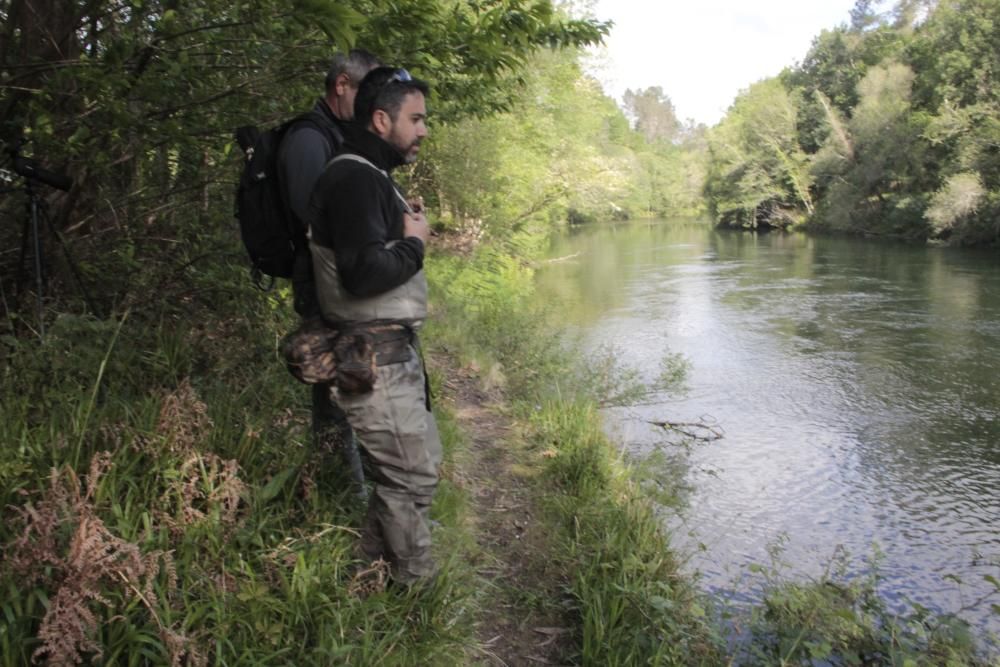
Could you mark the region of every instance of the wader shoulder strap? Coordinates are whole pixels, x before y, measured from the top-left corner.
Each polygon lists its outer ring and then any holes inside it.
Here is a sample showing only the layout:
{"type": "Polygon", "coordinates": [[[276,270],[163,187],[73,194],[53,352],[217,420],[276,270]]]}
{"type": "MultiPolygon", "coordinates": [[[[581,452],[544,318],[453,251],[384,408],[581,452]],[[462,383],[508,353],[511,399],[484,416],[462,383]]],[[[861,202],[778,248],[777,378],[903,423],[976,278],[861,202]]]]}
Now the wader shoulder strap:
{"type": "Polygon", "coordinates": [[[327,164],[324,169],[328,168],[333,164],[339,161],[349,160],[366,165],[383,175],[390,183],[396,195],[401,202],[406,212],[413,214],[414,212],[409,204],[389,175],[385,170],[381,169],[364,157],[353,153],[342,153],[332,158],[327,164]]]}

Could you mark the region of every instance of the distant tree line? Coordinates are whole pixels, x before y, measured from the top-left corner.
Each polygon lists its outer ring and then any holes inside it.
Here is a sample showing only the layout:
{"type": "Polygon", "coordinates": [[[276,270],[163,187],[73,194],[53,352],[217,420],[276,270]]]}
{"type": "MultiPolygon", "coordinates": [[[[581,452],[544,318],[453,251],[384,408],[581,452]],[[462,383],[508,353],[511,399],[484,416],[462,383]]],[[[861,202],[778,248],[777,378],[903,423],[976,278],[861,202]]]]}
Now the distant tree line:
{"type": "Polygon", "coordinates": [[[702,139],[703,127],[694,128],[678,122],[670,99],[658,88],[626,92],[624,110],[602,91],[599,83],[583,71],[579,50],[537,53],[525,73],[525,83],[505,112],[482,118],[468,118],[434,130],[429,151],[414,173],[415,184],[431,199],[446,225],[491,237],[507,238],[513,230],[540,237],[562,223],[602,222],[644,217],[691,216],[704,214],[705,153],[702,139]]]}
{"type": "Polygon", "coordinates": [[[995,0],[902,0],[882,13],[876,0],[858,0],[847,24],[820,33],[800,65],[751,86],[737,97],[724,119],[708,133],[709,163],[706,190],[710,212],[720,225],[751,228],[799,226],[819,230],[920,240],[936,239],[965,244],[997,243],[1000,237],[1000,4],[995,0]]]}

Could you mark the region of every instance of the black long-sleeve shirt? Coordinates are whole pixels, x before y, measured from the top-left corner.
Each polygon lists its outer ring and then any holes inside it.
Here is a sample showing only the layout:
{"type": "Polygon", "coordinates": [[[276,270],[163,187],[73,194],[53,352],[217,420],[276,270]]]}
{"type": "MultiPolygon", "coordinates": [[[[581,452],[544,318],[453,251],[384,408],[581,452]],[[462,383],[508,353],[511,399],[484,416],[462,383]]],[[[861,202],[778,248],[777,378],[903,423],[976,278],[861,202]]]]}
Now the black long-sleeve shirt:
{"type": "Polygon", "coordinates": [[[311,231],[311,242],[333,250],[341,282],[348,292],[359,297],[369,297],[385,292],[405,283],[423,267],[424,244],[418,237],[403,237],[403,216],[406,209],[401,195],[388,173],[404,162],[399,152],[392,146],[373,133],[360,129],[348,133],[343,152],[359,155],[371,162],[376,168],[352,159],[341,159],[328,165],[314,187],[307,216],[311,231]]]}

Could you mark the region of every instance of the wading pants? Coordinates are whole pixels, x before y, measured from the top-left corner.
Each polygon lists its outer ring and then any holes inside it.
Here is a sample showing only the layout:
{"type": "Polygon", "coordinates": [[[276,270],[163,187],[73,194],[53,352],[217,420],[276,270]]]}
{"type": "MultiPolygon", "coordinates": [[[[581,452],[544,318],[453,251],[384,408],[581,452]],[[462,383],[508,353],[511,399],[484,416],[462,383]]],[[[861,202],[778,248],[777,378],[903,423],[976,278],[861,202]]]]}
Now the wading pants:
{"type": "Polygon", "coordinates": [[[434,418],[427,408],[423,367],[419,353],[412,347],[409,361],[378,367],[373,391],[363,395],[339,395],[338,400],[356,433],[374,485],[362,534],[361,547],[366,557],[373,560],[381,556],[390,563],[393,578],[400,583],[409,584],[434,573],[435,568],[431,553],[429,510],[437,482],[442,453],[441,443],[434,418]]]}

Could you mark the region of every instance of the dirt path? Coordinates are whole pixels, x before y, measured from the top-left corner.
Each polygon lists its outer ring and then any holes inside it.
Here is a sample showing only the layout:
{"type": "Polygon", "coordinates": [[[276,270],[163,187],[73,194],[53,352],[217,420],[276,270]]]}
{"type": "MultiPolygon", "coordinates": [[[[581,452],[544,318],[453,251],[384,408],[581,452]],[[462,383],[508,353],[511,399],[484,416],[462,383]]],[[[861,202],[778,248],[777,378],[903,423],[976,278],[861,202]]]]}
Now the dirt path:
{"type": "Polygon", "coordinates": [[[560,602],[565,595],[562,586],[563,574],[554,570],[544,528],[537,520],[536,484],[532,479],[530,461],[537,457],[517,434],[510,418],[503,413],[500,394],[482,390],[474,369],[455,367],[449,360],[438,358],[431,363],[444,371],[444,400],[449,403],[468,441],[468,447],[455,461],[454,478],[466,488],[470,498],[472,529],[481,550],[474,564],[477,572],[483,578],[482,613],[477,626],[481,653],[475,664],[500,666],[543,665],[565,665],[571,663],[572,639],[560,602]]]}

